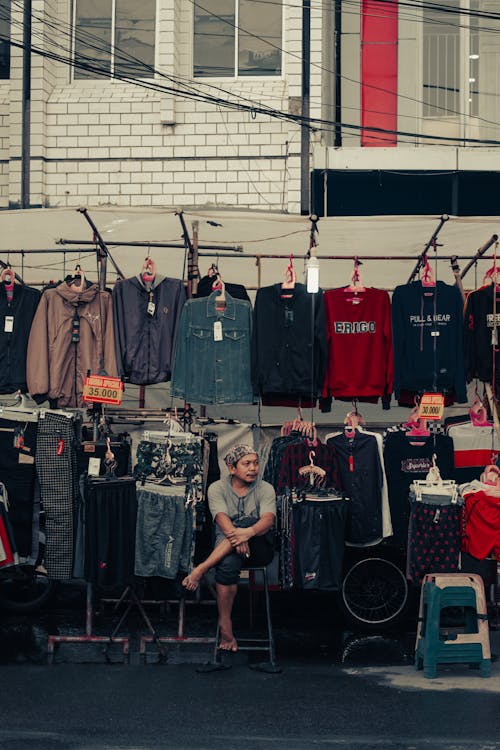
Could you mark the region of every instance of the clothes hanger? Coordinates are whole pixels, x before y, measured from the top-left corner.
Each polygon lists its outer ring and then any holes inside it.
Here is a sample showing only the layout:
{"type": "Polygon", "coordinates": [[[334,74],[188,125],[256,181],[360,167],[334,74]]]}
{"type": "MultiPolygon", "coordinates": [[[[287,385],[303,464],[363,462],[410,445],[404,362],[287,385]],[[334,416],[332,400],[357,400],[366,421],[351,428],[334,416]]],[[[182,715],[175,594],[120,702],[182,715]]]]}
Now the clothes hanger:
{"type": "Polygon", "coordinates": [[[480,481],[483,483],[500,489],[500,469],[494,464],[488,464],[484,469],[480,477],[480,481]]]}
{"type": "Polygon", "coordinates": [[[74,274],[67,276],[65,280],[68,286],[74,291],[80,292],[85,289],[85,274],[79,263],[75,267],[74,274]]]}
{"type": "Polygon", "coordinates": [[[283,437],[289,435],[295,428],[296,422],[302,422],[303,420],[302,414],[300,406],[297,409],[297,417],[293,420],[287,420],[283,423],[279,434],[283,437]]]}
{"type": "Polygon", "coordinates": [[[361,300],[357,295],[360,293],[365,292],[366,290],[363,284],[359,270],[359,266],[362,265],[357,256],[354,259],[354,269],[351,275],[350,280],[350,285],[344,288],[344,293],[351,293],[355,295],[347,300],[357,305],[361,300]]]}
{"type": "Polygon", "coordinates": [[[433,453],[432,460],[432,465],[427,474],[425,480],[413,480],[412,485],[415,495],[417,501],[422,501],[424,494],[431,494],[449,497],[452,504],[455,504],[458,500],[458,486],[455,480],[443,480],[441,476],[440,471],[436,463],[437,456],[433,453]]]}
{"type": "Polygon", "coordinates": [[[423,263],[422,270],[421,281],[422,287],[432,288],[436,286],[436,282],[435,280],[433,271],[427,255],[425,255],[425,262],[423,263]]]}
{"type": "Polygon", "coordinates": [[[492,427],[494,422],[487,420],[487,412],[485,407],[478,394],[476,392],[474,400],[470,409],[469,408],[469,413],[471,420],[472,425],[476,427],[492,427]]]}
{"type": "Polygon", "coordinates": [[[410,428],[414,427],[418,427],[418,421],[419,405],[417,397],[415,397],[415,404],[410,413],[407,421],[403,423],[403,426],[410,428]]]}
{"type": "Polygon", "coordinates": [[[141,278],[144,283],[152,283],[156,276],[156,264],[154,260],[147,256],[144,261],[141,271],[141,278]]]}
{"type": "Polygon", "coordinates": [[[16,402],[11,405],[5,406],[0,406],[0,415],[4,416],[15,421],[38,422],[39,414],[39,409],[35,402],[29,403],[28,400],[31,401],[27,395],[20,392],[16,393],[16,402]]]}
{"type": "Polygon", "coordinates": [[[362,416],[358,411],[356,406],[354,406],[354,409],[347,414],[344,420],[344,432],[346,437],[350,438],[354,437],[356,429],[361,424],[366,424],[362,416]]]}
{"type": "Polygon", "coordinates": [[[214,263],[212,263],[208,269],[206,276],[211,277],[217,276],[219,272],[218,270],[218,266],[214,263]]]}
{"type": "MultiPolygon", "coordinates": [[[[295,270],[293,264],[293,254],[290,254],[289,259],[289,264],[285,271],[285,275],[284,280],[281,285],[281,290],[294,290],[297,278],[295,270]]],[[[290,298],[294,295],[292,294],[281,293],[281,298],[290,298]]]]}
{"type": "Polygon", "coordinates": [[[500,282],[500,267],[496,266],[496,260],[494,264],[490,269],[488,269],[485,273],[482,280],[482,286],[485,286],[493,284],[498,285],[500,282]]]}
{"type": "Polygon", "coordinates": [[[15,274],[11,267],[10,262],[8,262],[7,266],[1,271],[0,278],[1,282],[3,282],[6,294],[7,300],[9,303],[13,301],[14,294],[15,278],[15,274]]]}
{"type": "Polygon", "coordinates": [[[416,424],[406,431],[405,435],[409,438],[414,437],[426,437],[430,436],[430,432],[427,426],[427,420],[419,418],[416,424]]]}
{"type": "Polygon", "coordinates": [[[494,258],[493,265],[485,273],[482,280],[482,284],[483,286],[491,284],[494,284],[498,286],[499,282],[500,269],[497,265],[497,256],[498,240],[495,244],[494,253],[494,258]]]}
{"type": "Polygon", "coordinates": [[[318,486],[322,484],[326,476],[326,471],[321,467],[315,465],[313,461],[315,455],[315,451],[311,450],[309,453],[309,464],[299,468],[298,472],[300,476],[306,477],[309,476],[310,484],[311,486],[315,485],[318,486]]]}
{"type": "Polygon", "coordinates": [[[223,309],[226,305],[225,284],[219,272],[217,270],[217,274],[213,283],[212,284],[212,288],[213,292],[219,292],[215,300],[216,309],[217,308],[223,309]]]}
{"type": "Polygon", "coordinates": [[[2,271],[0,275],[0,281],[4,283],[6,290],[11,290],[14,288],[15,278],[15,274],[9,262],[6,267],[2,271]]]}

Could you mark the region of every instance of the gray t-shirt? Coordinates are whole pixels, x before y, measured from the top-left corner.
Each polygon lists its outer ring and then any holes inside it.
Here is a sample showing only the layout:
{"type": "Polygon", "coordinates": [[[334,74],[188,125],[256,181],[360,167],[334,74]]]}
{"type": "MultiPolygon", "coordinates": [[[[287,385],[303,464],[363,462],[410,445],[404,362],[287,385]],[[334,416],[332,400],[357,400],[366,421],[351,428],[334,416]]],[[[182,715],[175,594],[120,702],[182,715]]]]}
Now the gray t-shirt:
{"type": "Polygon", "coordinates": [[[276,500],[275,491],[271,484],[262,480],[257,480],[249,486],[249,490],[245,496],[239,497],[233,489],[230,475],[211,484],[208,490],[208,502],[210,511],[214,519],[219,512],[227,513],[233,523],[244,518],[255,518],[255,522],[266,512],[276,514],[276,500]]]}

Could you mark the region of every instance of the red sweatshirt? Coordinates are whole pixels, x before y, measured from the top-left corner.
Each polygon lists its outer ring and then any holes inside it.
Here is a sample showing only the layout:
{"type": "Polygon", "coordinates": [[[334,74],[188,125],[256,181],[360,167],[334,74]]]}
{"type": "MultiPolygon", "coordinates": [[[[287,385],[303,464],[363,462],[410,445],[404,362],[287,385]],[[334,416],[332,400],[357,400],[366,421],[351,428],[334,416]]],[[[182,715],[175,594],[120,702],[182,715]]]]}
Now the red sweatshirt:
{"type": "Polygon", "coordinates": [[[328,345],[328,360],[323,395],[343,399],[359,398],[376,402],[384,394],[388,395],[392,392],[394,376],[390,300],[387,291],[374,288],[366,288],[360,292],[350,292],[347,287],[324,291],[324,298],[328,345]]]}

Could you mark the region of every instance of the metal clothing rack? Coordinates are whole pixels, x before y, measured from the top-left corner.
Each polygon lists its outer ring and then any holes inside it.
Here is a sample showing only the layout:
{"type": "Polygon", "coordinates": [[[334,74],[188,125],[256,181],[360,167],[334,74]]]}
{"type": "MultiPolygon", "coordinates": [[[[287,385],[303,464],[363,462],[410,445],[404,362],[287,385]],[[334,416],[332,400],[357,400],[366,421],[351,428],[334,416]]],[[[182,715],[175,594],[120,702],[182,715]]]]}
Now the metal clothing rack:
{"type": "Polygon", "coordinates": [[[53,664],[54,656],[54,651],[56,643],[72,643],[77,644],[100,643],[105,644],[103,654],[109,662],[108,651],[108,647],[113,644],[118,643],[122,644],[123,662],[127,664],[129,660],[130,644],[130,636],[116,636],[121,621],[110,636],[98,636],[93,633],[93,586],[89,581],[86,585],[86,605],[85,634],[74,636],[64,634],[62,635],[48,635],[48,656],[47,660],[49,665],[53,664]]]}
{"type": "MultiPolygon", "coordinates": [[[[103,643],[105,656],[110,644],[121,643],[125,663],[129,658],[130,640],[128,636],[117,636],[118,631],[133,606],[137,606],[151,634],[141,639],[141,655],[145,656],[146,642],[156,641],[162,659],[166,655],[161,643],[213,643],[214,638],[194,638],[185,636],[185,613],[186,599],[174,600],[179,605],[178,629],[177,636],[169,638],[160,638],[154,629],[135,590],[130,586],[125,589],[117,606],[127,601],[127,607],[110,636],[98,636],[93,634],[93,595],[92,584],[87,583],[85,634],[80,636],[60,635],[49,635],[48,649],[49,663],[53,661],[55,644],[61,642],[84,643],[103,643]]],[[[255,258],[258,275],[258,287],[261,286],[262,261],[266,259],[288,259],[290,255],[272,253],[260,254],[244,253],[241,246],[201,245],[198,241],[198,222],[192,223],[193,237],[189,237],[181,210],[178,214],[182,228],[184,244],[144,242],[113,242],[113,246],[172,248],[184,249],[188,255],[188,290],[189,296],[196,292],[197,281],[199,277],[198,260],[200,256],[220,257],[222,253],[230,253],[232,258],[255,258]]],[[[103,238],[86,208],[78,209],[94,233],[92,240],[79,240],[59,239],[58,245],[78,245],[82,252],[96,252],[99,269],[99,288],[105,290],[108,258],[119,277],[124,278],[124,274],[113,259],[103,238]],[[91,244],[93,249],[84,249],[91,244]]],[[[496,234],[473,256],[437,255],[437,237],[449,216],[443,215],[436,229],[418,259],[409,281],[417,274],[431,246],[434,250],[434,260],[456,262],[461,259],[470,261],[461,274],[461,278],[482,258],[487,258],[484,253],[498,238],[496,234]]],[[[106,415],[115,421],[130,419],[132,410],[136,418],[163,423],[170,410],[154,410],[144,409],[128,410],[120,408],[116,410],[106,409],[106,415]]],[[[389,255],[366,256],[349,254],[321,255],[321,260],[375,260],[392,261],[415,260],[414,255],[393,256],[389,255]]],[[[66,253],[75,251],[62,247],[54,250],[9,251],[13,253],[66,253]]],[[[192,410],[187,404],[183,413],[189,426],[192,420],[192,410]]],[[[372,424],[371,429],[385,429],[386,425],[372,424]]],[[[142,387],[140,403],[144,403],[144,387],[142,387]]],[[[310,248],[304,255],[304,260],[312,253],[310,248]]],[[[281,425],[258,425],[264,427],[278,427],[281,425]]],[[[4,262],[0,260],[0,267],[7,267],[4,262]]],[[[316,221],[313,228],[317,231],[316,221]]]]}
{"type": "Polygon", "coordinates": [[[207,586],[212,598],[208,599],[202,599],[200,587],[196,590],[196,595],[194,599],[188,599],[184,593],[179,599],[166,599],[165,603],[171,605],[178,606],[177,630],[177,634],[173,636],[156,636],[152,634],[141,636],[139,650],[140,658],[145,664],[147,657],[147,644],[154,641],[158,649],[160,656],[160,661],[167,657],[161,644],[180,645],[211,645],[215,644],[215,637],[205,636],[194,636],[186,634],[186,609],[187,605],[195,605],[199,606],[216,604],[216,593],[211,584],[207,584],[207,586]]]}

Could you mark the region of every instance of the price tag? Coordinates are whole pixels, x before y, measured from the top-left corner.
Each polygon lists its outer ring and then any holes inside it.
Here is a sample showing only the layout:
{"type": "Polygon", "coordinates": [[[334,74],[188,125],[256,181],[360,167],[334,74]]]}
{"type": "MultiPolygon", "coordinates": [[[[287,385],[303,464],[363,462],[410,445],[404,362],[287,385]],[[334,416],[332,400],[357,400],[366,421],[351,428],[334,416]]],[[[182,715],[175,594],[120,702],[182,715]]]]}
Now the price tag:
{"type": "Polygon", "coordinates": [[[434,420],[438,421],[441,420],[444,412],[444,395],[440,393],[424,393],[420,402],[418,416],[419,419],[434,420]]]}
{"type": "Polygon", "coordinates": [[[4,332],[10,333],[13,332],[14,317],[12,316],[5,316],[4,321],[4,332]]]}
{"type": "Polygon", "coordinates": [[[148,316],[153,317],[155,313],[155,310],[156,306],[154,302],[150,301],[147,306],[147,312],[148,316]]]}
{"type": "Polygon", "coordinates": [[[119,378],[115,378],[104,376],[100,376],[90,375],[85,378],[83,390],[83,401],[87,402],[104,403],[115,405],[121,405],[123,394],[123,384],[119,378]]]}
{"type": "Polygon", "coordinates": [[[222,325],[221,321],[215,321],[213,330],[214,336],[214,341],[222,341],[223,338],[222,333],[222,325]]]}
{"type": "Polygon", "coordinates": [[[96,457],[90,457],[88,467],[88,476],[99,476],[100,471],[101,459],[96,457]]]}

